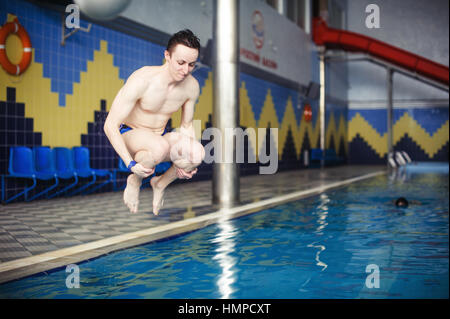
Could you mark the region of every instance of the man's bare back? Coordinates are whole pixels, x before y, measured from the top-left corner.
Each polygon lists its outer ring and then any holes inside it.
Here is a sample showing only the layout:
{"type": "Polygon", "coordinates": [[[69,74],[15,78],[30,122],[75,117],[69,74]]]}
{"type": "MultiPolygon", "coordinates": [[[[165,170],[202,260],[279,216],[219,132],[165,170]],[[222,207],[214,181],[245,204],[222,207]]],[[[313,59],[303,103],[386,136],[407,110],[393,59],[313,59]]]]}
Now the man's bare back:
{"type": "Polygon", "coordinates": [[[204,157],[204,150],[202,145],[196,140],[193,125],[194,106],[199,95],[199,85],[195,78],[190,75],[198,57],[198,50],[187,46],[178,44],[165,51],[166,64],[159,66],[146,66],[134,72],[128,79],[117,95],[106,120],[104,130],[112,145],[132,173],[127,180],[127,186],[124,192],[124,201],[132,213],[137,212],[139,201],[139,192],[142,179],[152,174],[156,165],[164,161],[173,161],[173,166],[161,176],[153,177],[151,181],[153,192],[153,211],[156,216],[162,206],[164,190],[175,178],[191,178],[197,171],[196,167],[200,164],[204,157]],[[172,114],[182,108],[181,124],[179,132],[171,132],[163,135],[165,127],[172,114]],[[125,132],[119,130],[123,123],[132,129],[125,132]]]}

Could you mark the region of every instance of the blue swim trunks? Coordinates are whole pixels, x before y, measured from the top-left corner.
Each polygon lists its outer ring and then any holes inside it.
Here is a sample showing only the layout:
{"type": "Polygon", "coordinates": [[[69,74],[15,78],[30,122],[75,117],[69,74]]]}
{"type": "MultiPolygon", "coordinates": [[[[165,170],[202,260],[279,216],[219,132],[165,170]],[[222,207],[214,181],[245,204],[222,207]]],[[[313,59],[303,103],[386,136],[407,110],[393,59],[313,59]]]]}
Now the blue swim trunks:
{"type": "MultiPolygon", "coordinates": [[[[161,162],[155,166],[155,173],[161,174],[168,170],[170,168],[171,164],[170,162],[161,162]]],[[[123,134],[128,131],[132,130],[133,128],[130,127],[125,124],[121,124],[119,128],[120,133],[123,134]]],[[[164,131],[162,135],[161,136],[165,135],[167,132],[165,128],[164,131]]]]}
{"type": "Polygon", "coordinates": [[[132,130],[133,129],[125,124],[121,124],[119,128],[120,133],[123,134],[128,131],[132,130]]]}
{"type": "MultiPolygon", "coordinates": [[[[128,131],[132,130],[133,128],[130,127],[125,124],[121,124],[119,128],[120,133],[123,134],[128,131]]],[[[164,131],[162,135],[161,136],[165,135],[167,132],[165,128],[164,131]]]]}

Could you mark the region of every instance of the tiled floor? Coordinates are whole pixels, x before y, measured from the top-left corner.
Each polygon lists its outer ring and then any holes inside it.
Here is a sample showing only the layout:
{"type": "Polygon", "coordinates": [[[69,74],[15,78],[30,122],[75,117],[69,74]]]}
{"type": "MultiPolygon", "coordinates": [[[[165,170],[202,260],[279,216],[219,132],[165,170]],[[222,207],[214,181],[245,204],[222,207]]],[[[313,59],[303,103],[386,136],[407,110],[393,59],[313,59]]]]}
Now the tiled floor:
{"type": "MultiPolygon", "coordinates": [[[[169,186],[165,194],[165,204],[159,216],[155,216],[151,213],[152,191],[148,188],[141,191],[140,198],[140,211],[136,214],[130,214],[122,200],[122,192],[114,192],[92,195],[12,204],[0,206],[0,263],[2,263],[78,245],[171,223],[214,212],[218,208],[211,205],[212,191],[211,181],[193,182],[188,181],[169,186]]],[[[278,173],[274,175],[257,175],[241,177],[240,195],[242,204],[258,201],[302,190],[306,190],[334,182],[384,170],[385,166],[343,166],[331,168],[290,171],[278,173]]]]}

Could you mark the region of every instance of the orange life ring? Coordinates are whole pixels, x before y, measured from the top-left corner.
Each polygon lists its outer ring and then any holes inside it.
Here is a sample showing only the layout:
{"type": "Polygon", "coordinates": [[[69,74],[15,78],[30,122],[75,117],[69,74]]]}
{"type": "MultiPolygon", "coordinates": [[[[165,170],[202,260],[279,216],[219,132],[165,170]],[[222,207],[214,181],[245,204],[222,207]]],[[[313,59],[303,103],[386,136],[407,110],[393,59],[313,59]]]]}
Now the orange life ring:
{"type": "Polygon", "coordinates": [[[307,121],[305,122],[310,122],[312,119],[312,109],[310,105],[308,104],[307,103],[304,107],[304,112],[303,110],[304,119],[307,121]]]}
{"type": "Polygon", "coordinates": [[[4,24],[0,31],[0,63],[7,73],[15,75],[19,75],[25,71],[29,65],[31,61],[32,49],[31,42],[28,34],[22,25],[20,25],[18,20],[16,17],[13,22],[9,22],[4,24]],[[20,39],[22,43],[23,48],[23,52],[21,60],[17,65],[11,63],[8,58],[6,54],[6,46],[5,48],[6,39],[10,33],[15,33],[20,39]]]}

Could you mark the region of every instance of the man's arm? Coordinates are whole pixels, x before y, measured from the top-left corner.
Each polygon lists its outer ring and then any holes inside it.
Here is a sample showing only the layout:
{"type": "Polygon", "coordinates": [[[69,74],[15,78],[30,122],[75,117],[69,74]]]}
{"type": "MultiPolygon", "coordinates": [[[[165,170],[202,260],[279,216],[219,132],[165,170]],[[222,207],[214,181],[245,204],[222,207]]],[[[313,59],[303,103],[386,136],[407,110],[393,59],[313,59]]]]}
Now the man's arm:
{"type": "Polygon", "coordinates": [[[180,129],[180,133],[190,137],[196,140],[195,134],[195,130],[193,124],[193,120],[195,108],[195,105],[200,93],[200,88],[198,82],[194,79],[192,86],[193,86],[189,99],[186,101],[182,107],[181,122],[180,129]]]}
{"type": "MultiPolygon", "coordinates": [[[[134,108],[136,103],[144,93],[147,87],[145,79],[142,75],[142,71],[137,70],[130,76],[123,87],[119,91],[114,100],[104,125],[104,131],[114,149],[124,162],[127,167],[133,159],[130,154],[120,133],[119,128],[120,126],[134,108]]],[[[132,169],[133,172],[141,176],[147,175],[151,170],[145,168],[138,164],[136,164],[132,169]]]]}
{"type": "MultiPolygon", "coordinates": [[[[199,83],[194,79],[192,87],[190,97],[189,98],[182,107],[181,122],[180,129],[180,133],[193,139],[196,140],[195,134],[195,130],[193,124],[193,120],[195,108],[195,104],[197,100],[200,93],[199,83]]],[[[178,178],[185,179],[190,179],[197,172],[197,168],[190,172],[188,172],[183,169],[176,167],[176,174],[178,178]]]]}

